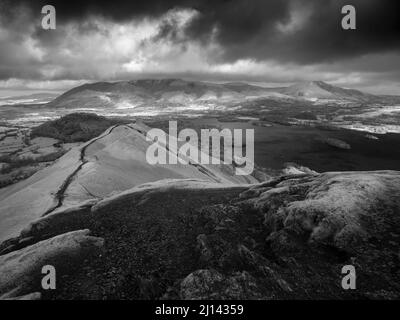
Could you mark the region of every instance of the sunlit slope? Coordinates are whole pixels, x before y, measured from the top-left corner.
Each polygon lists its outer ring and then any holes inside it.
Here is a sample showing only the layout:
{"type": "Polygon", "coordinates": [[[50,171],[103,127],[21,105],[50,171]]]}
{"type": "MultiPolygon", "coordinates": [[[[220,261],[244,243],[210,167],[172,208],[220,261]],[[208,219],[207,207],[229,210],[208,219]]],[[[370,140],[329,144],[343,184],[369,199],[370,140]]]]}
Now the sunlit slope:
{"type": "MultiPolygon", "coordinates": [[[[168,164],[150,165],[146,159],[146,150],[154,141],[146,141],[146,132],[151,129],[141,124],[132,124],[130,125],[118,125],[110,128],[100,136],[79,147],[73,149],[61,158],[53,165],[37,173],[28,179],[15,185],[0,191],[0,240],[16,236],[20,230],[30,222],[44,215],[72,206],[76,206],[91,200],[98,200],[144,183],[167,179],[178,179],[193,178],[223,184],[248,184],[258,182],[253,177],[236,175],[234,166],[227,165],[202,165],[191,159],[188,165],[180,164],[172,165],[168,164]]],[[[164,148],[169,153],[164,141],[160,141],[160,148],[164,148]]]]}

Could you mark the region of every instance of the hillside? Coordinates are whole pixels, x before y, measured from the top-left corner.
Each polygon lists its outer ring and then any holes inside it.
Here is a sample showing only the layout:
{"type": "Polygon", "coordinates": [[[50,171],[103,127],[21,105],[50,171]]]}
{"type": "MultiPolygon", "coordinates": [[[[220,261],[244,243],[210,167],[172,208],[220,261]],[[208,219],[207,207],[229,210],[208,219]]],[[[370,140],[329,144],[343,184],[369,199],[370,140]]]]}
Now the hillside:
{"type": "Polygon", "coordinates": [[[45,137],[57,139],[65,143],[80,142],[85,142],[98,136],[110,127],[117,124],[130,123],[121,119],[115,120],[97,115],[92,113],[73,113],[52,121],[49,121],[37,127],[32,129],[31,136],[32,138],[37,137],[45,137]]]}
{"type": "Polygon", "coordinates": [[[18,96],[14,96],[0,97],[0,106],[25,105],[34,104],[44,104],[50,102],[59,96],[55,93],[33,93],[35,94],[22,95],[18,96]]]}
{"type": "Polygon", "coordinates": [[[0,292],[8,297],[27,295],[32,299],[167,299],[394,299],[400,298],[399,245],[400,173],[391,171],[380,171],[289,175],[251,186],[229,186],[191,179],[179,180],[166,180],[135,187],[121,194],[44,217],[25,229],[11,253],[0,256],[0,292]],[[41,291],[37,284],[39,265],[54,264],[62,275],[55,291],[41,291]],[[357,290],[342,290],[341,285],[341,267],[349,264],[354,265],[357,272],[357,290]]]}
{"type": "Polygon", "coordinates": [[[345,89],[335,86],[333,86],[321,81],[312,81],[310,82],[305,82],[296,84],[281,90],[282,93],[290,96],[302,98],[307,99],[317,99],[344,100],[356,102],[368,102],[372,103],[381,101],[382,98],[356,90],[349,89],[345,89]]]}
{"type": "Polygon", "coordinates": [[[77,103],[82,107],[93,107],[97,108],[104,107],[114,107],[121,109],[126,109],[139,107],[145,104],[158,103],[168,103],[176,105],[193,102],[200,102],[208,103],[217,101],[224,102],[240,101],[252,96],[259,96],[270,95],[269,91],[263,88],[244,84],[217,84],[204,82],[186,81],[178,79],[165,79],[161,80],[141,80],[110,83],[106,82],[86,84],[68,91],[47,105],[54,107],[74,107],[77,103]]]}
{"type": "MultiPolygon", "coordinates": [[[[98,137],[72,149],[52,165],[38,172],[26,180],[0,190],[0,241],[15,236],[27,224],[44,215],[94,200],[98,200],[141,184],[166,179],[179,179],[192,178],[225,184],[245,184],[258,182],[255,178],[248,176],[236,176],[233,166],[227,165],[201,165],[191,160],[190,165],[179,164],[175,165],[150,165],[146,159],[146,151],[152,142],[146,140],[146,132],[151,128],[139,123],[135,123],[128,125],[113,125],[98,137]]],[[[167,154],[171,153],[160,140],[160,147],[166,149],[167,154]]]]}
{"type": "Polygon", "coordinates": [[[393,102],[396,97],[388,97],[371,95],[357,90],[345,89],[327,84],[321,81],[302,82],[288,87],[268,88],[241,83],[228,83],[222,84],[174,79],[150,80],[142,80],[115,82],[103,82],[87,84],[74,88],[55,99],[47,106],[58,108],[73,108],[77,107],[98,109],[105,108],[114,108],[118,110],[125,110],[132,109],[144,111],[154,108],[164,110],[170,108],[181,108],[187,112],[191,110],[213,110],[218,107],[234,105],[243,102],[260,99],[271,99],[271,101],[278,101],[295,104],[298,100],[332,100],[368,103],[376,103],[393,102]]]}

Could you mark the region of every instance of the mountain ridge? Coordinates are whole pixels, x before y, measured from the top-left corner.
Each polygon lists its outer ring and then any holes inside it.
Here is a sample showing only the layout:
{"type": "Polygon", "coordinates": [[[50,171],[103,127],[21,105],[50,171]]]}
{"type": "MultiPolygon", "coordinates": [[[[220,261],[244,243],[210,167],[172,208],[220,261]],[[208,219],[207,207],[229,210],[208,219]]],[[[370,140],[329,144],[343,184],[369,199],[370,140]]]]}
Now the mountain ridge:
{"type": "Polygon", "coordinates": [[[149,105],[158,103],[160,108],[164,105],[170,103],[184,106],[196,102],[205,104],[210,103],[218,104],[231,103],[266,97],[274,99],[315,100],[333,100],[365,103],[366,102],[376,103],[385,101],[385,97],[362,92],[354,89],[347,89],[331,85],[322,81],[314,81],[297,83],[288,87],[279,87],[275,88],[252,85],[245,83],[216,83],[175,79],[142,79],[138,80],[113,82],[100,82],[85,84],[67,91],[48,104],[51,107],[67,107],[79,105],[83,106],[100,107],[135,108],[139,106],[149,105]]]}
{"type": "MultiPolygon", "coordinates": [[[[101,199],[141,184],[164,179],[173,179],[194,178],[224,184],[250,184],[259,181],[251,176],[243,176],[235,175],[234,165],[223,164],[217,165],[202,165],[196,160],[179,153],[179,157],[189,158],[189,165],[179,164],[174,165],[164,164],[150,165],[146,159],[146,151],[151,144],[146,135],[150,128],[139,122],[130,124],[114,125],[97,137],[71,150],[59,159],[51,166],[38,172],[26,180],[1,190],[0,197],[0,218],[2,222],[0,230],[0,241],[13,237],[20,231],[22,226],[39,217],[47,215],[62,208],[67,208],[89,200],[101,199]]],[[[172,153],[167,146],[165,141],[157,141],[159,147],[165,149],[168,154],[172,153]]]]}

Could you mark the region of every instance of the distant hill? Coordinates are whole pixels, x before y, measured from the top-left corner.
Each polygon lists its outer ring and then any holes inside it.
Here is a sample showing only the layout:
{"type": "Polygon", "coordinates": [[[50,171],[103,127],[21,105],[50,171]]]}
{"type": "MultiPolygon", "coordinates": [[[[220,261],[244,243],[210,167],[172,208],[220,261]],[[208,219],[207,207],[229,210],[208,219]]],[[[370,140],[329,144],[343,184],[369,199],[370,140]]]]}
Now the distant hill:
{"type": "Polygon", "coordinates": [[[345,101],[363,103],[387,103],[400,101],[400,97],[378,96],[351,89],[346,89],[331,85],[321,81],[302,82],[288,87],[268,88],[241,83],[227,83],[221,84],[196,81],[189,81],[178,79],[163,79],[159,80],[150,79],[144,80],[113,82],[101,82],[82,85],[66,92],[48,104],[49,107],[62,108],[112,108],[120,110],[126,109],[147,110],[151,109],[155,111],[169,108],[187,110],[202,110],[211,109],[215,107],[236,105],[245,102],[265,98],[276,101],[283,101],[295,104],[298,101],[305,100],[309,101],[326,100],[345,101]]]}
{"type": "Polygon", "coordinates": [[[44,104],[49,102],[55,99],[58,95],[59,94],[51,93],[34,93],[36,94],[22,95],[16,96],[0,97],[0,105],[13,105],[38,104],[44,104]]]}
{"type": "Polygon", "coordinates": [[[296,84],[289,87],[281,90],[282,93],[290,96],[308,99],[321,99],[344,100],[362,102],[377,102],[381,100],[380,97],[369,94],[356,90],[350,89],[346,89],[331,85],[321,81],[313,81],[309,82],[305,82],[296,84]]]}
{"type": "Polygon", "coordinates": [[[66,92],[50,103],[49,106],[54,107],[78,107],[93,108],[115,107],[121,109],[127,109],[141,106],[158,104],[165,107],[170,104],[175,105],[188,105],[189,103],[198,102],[208,103],[218,101],[219,103],[239,101],[252,97],[279,95],[278,93],[271,93],[271,90],[265,88],[244,84],[230,83],[232,84],[219,84],[204,82],[192,81],[188,81],[177,79],[164,79],[162,80],[143,80],[116,82],[115,83],[103,82],[82,85],[66,92]]]}

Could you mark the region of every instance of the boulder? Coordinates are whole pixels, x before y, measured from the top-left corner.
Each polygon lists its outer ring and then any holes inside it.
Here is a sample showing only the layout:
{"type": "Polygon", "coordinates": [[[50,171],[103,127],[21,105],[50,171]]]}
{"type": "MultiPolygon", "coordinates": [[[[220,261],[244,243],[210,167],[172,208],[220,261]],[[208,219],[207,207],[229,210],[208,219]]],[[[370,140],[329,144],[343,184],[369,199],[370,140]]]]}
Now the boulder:
{"type": "Polygon", "coordinates": [[[351,148],[351,146],[347,143],[341,140],[333,138],[323,138],[321,141],[330,146],[336,148],[346,150],[350,150],[351,148]]]}
{"type": "Polygon", "coordinates": [[[103,239],[90,236],[90,230],[81,230],[60,235],[50,239],[42,241],[28,247],[0,256],[0,294],[6,294],[12,291],[11,297],[16,297],[40,290],[40,280],[43,276],[41,272],[43,266],[47,265],[51,265],[55,267],[57,271],[63,270],[68,272],[79,263],[90,255],[97,253],[103,245],[103,239]]]}

